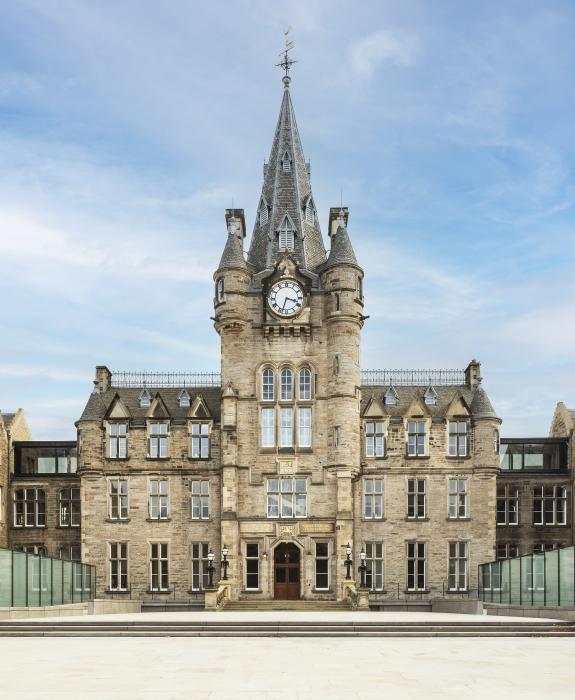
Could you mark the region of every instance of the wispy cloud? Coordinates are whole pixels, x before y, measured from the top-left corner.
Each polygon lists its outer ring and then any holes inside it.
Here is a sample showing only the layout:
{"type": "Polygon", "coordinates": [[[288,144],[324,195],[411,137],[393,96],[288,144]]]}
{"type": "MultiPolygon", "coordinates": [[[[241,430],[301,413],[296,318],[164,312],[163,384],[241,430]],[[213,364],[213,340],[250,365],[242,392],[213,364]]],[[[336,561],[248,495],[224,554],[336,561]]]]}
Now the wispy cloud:
{"type": "Polygon", "coordinates": [[[353,71],[360,78],[370,78],[382,64],[387,63],[405,67],[414,64],[418,58],[421,50],[420,43],[415,37],[405,33],[396,33],[386,30],[380,30],[350,42],[348,53],[349,62],[353,71]]]}

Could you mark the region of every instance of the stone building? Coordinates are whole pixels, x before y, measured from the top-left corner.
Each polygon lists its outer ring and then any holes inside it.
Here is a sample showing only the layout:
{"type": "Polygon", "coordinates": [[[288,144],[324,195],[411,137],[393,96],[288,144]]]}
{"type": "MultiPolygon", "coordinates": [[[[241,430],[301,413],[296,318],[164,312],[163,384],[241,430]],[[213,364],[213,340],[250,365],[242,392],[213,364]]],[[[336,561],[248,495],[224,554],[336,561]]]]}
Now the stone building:
{"type": "Polygon", "coordinates": [[[501,453],[501,468],[497,486],[497,558],[507,558],[519,555],[541,552],[573,544],[573,517],[572,498],[575,461],[573,436],[575,413],[560,402],[556,408],[548,438],[507,438],[502,440],[501,453]]]}
{"type": "Polygon", "coordinates": [[[348,232],[349,211],[344,207],[331,208],[327,228],[329,253],[325,248],[310,181],[310,166],[303,153],[286,74],[283,97],[248,252],[244,254],[246,228],[242,209],[226,210],[227,238],[214,278],[214,325],[221,342],[221,374],[216,376],[113,373],[98,366],[94,390],[77,425],[81,507],[82,559],[97,566],[97,594],[182,598],[206,586],[208,551],[214,551],[218,568],[223,546],[229,550],[229,577],[233,599],[342,599],[346,570],[346,549],[349,544],[355,579],[361,551],[365,552],[373,597],[463,595],[476,586],[477,564],[493,559],[496,539],[495,517],[500,421],[482,387],[479,362],[472,361],[464,371],[362,371],[360,365],[361,334],[364,323],[363,269],[358,262],[348,232]]]}
{"type": "Polygon", "coordinates": [[[31,439],[30,433],[23,410],[19,408],[15,413],[4,413],[0,410],[0,547],[7,547],[10,542],[9,532],[10,528],[10,475],[13,470],[13,449],[14,441],[31,439]]]}

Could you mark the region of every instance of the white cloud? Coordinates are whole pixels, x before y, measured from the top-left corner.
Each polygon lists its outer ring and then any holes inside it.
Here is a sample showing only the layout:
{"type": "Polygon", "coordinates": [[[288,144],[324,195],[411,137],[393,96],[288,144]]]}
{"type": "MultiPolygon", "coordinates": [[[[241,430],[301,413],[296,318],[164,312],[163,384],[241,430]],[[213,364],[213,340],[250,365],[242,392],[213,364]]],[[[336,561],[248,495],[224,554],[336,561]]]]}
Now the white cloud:
{"type": "Polygon", "coordinates": [[[386,30],[380,30],[353,42],[349,48],[349,62],[356,75],[365,78],[371,77],[380,66],[386,62],[402,66],[409,66],[416,62],[420,50],[419,43],[413,36],[396,34],[386,30]]]}

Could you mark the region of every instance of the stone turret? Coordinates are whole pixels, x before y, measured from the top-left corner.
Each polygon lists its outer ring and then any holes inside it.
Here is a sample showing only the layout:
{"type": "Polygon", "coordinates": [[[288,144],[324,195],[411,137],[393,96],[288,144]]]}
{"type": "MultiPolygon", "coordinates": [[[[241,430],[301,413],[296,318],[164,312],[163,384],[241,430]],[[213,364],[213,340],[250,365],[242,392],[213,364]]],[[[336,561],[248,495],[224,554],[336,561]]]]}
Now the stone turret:
{"type": "Polygon", "coordinates": [[[245,322],[245,305],[243,301],[243,296],[249,288],[251,279],[250,269],[244,257],[243,248],[243,243],[245,236],[245,222],[243,209],[226,209],[226,221],[228,234],[224,250],[218,268],[214,274],[215,289],[214,300],[216,330],[220,333],[224,326],[230,330],[237,329],[238,325],[245,322]]]}

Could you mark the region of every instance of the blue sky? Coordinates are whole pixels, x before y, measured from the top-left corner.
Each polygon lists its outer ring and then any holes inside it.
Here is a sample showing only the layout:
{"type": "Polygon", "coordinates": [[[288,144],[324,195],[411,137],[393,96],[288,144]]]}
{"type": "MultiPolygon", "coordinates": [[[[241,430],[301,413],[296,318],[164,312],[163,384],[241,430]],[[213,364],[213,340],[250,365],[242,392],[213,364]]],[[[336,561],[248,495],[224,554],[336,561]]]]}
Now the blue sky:
{"type": "Polygon", "coordinates": [[[575,114],[575,3],[567,0],[486,2],[342,1],[157,2],[136,0],[4,0],[0,25],[0,409],[25,408],[35,439],[69,439],[91,388],[96,363],[116,369],[213,370],[219,367],[218,337],[212,327],[212,277],[226,237],[224,209],[232,204],[245,209],[250,232],[282,94],[281,75],[275,67],[287,25],[296,44],[292,96],[325,235],[329,206],[350,206],[350,234],[366,275],[367,322],[362,336],[364,368],[463,367],[475,356],[482,362],[484,385],[504,421],[504,435],[546,435],[556,401],[575,405],[575,114]]]}

